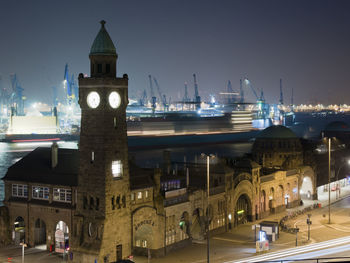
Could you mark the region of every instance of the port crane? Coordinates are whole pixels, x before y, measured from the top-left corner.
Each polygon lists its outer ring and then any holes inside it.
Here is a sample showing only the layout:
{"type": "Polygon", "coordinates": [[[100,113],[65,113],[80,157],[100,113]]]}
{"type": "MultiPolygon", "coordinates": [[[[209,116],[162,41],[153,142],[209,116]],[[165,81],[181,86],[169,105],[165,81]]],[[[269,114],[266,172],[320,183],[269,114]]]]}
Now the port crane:
{"type": "Polygon", "coordinates": [[[194,94],[195,96],[194,100],[196,105],[196,109],[197,111],[200,107],[201,101],[201,97],[199,96],[198,87],[196,76],[196,74],[193,74],[194,82],[194,90],[195,94],[194,94]]]}
{"type": "Polygon", "coordinates": [[[149,77],[150,90],[152,110],[153,114],[155,112],[156,104],[156,98],[154,94],[153,86],[152,81],[152,77],[151,75],[147,76],[149,77]]]}
{"type": "Polygon", "coordinates": [[[16,115],[23,116],[24,114],[24,100],[26,99],[23,95],[23,93],[24,89],[20,86],[16,74],[12,74],[10,75],[12,91],[10,98],[11,104],[11,111],[12,115],[16,115]]]}
{"type": "Polygon", "coordinates": [[[139,101],[140,105],[143,106],[144,106],[147,99],[147,93],[145,88],[142,95],[142,96],[139,101]]]}
{"type": "Polygon", "coordinates": [[[9,96],[7,91],[2,85],[2,79],[0,75],[0,124],[2,121],[2,117],[8,117],[8,116],[9,110],[8,112],[9,106],[9,96]]]}
{"type": "Polygon", "coordinates": [[[154,76],[153,78],[154,82],[157,88],[159,96],[164,108],[164,111],[167,111],[169,106],[168,105],[166,99],[166,95],[161,93],[160,87],[156,78],[154,76]]]}
{"type": "Polygon", "coordinates": [[[284,104],[283,96],[282,83],[282,79],[280,79],[280,97],[279,104],[282,105],[284,104]]]}
{"type": "Polygon", "coordinates": [[[183,98],[183,102],[186,103],[190,101],[189,97],[188,96],[188,91],[187,82],[185,82],[184,85],[185,93],[183,98]]]}
{"type": "Polygon", "coordinates": [[[258,110],[258,116],[256,117],[260,118],[265,119],[267,115],[268,110],[266,106],[267,106],[265,102],[264,93],[262,89],[260,91],[260,95],[259,97],[256,91],[251,84],[251,83],[246,77],[244,80],[245,85],[249,87],[253,93],[257,100],[258,110]]]}

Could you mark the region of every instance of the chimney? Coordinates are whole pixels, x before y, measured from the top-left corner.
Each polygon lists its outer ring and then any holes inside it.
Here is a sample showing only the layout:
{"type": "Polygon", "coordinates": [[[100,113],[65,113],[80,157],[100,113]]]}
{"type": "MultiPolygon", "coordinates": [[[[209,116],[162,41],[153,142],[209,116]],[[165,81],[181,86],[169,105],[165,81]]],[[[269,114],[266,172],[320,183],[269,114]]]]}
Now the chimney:
{"type": "Polygon", "coordinates": [[[58,163],[58,146],[57,142],[53,142],[52,146],[51,147],[51,166],[53,170],[57,165],[58,163]]]}

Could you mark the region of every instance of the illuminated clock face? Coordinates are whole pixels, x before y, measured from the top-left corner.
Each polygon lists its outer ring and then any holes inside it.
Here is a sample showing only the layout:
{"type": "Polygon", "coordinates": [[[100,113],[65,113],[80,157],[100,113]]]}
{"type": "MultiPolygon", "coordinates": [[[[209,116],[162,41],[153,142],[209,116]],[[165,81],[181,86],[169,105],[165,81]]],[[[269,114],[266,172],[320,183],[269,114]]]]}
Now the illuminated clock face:
{"type": "Polygon", "coordinates": [[[89,93],[87,97],[87,103],[90,108],[97,108],[99,106],[100,102],[100,97],[98,93],[94,91],[93,91],[89,93]]]}
{"type": "Polygon", "coordinates": [[[110,93],[109,98],[109,103],[111,107],[115,109],[119,107],[121,103],[121,99],[119,93],[115,91],[114,91],[110,93]]]}

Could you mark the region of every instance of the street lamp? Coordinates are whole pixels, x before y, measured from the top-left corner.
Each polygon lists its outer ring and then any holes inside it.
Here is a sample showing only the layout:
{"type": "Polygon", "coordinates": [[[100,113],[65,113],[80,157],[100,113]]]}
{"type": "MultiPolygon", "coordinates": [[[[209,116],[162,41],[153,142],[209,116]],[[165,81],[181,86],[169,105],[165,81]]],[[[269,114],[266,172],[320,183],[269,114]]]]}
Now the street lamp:
{"type": "Polygon", "coordinates": [[[210,252],[209,247],[209,237],[210,233],[209,228],[209,200],[210,190],[209,192],[210,187],[210,183],[209,179],[210,175],[210,168],[209,166],[210,162],[210,158],[214,158],[215,156],[211,154],[208,155],[203,153],[201,155],[202,157],[206,157],[207,171],[207,221],[206,223],[207,227],[206,232],[207,230],[207,263],[211,262],[210,261],[209,256],[210,252]]]}

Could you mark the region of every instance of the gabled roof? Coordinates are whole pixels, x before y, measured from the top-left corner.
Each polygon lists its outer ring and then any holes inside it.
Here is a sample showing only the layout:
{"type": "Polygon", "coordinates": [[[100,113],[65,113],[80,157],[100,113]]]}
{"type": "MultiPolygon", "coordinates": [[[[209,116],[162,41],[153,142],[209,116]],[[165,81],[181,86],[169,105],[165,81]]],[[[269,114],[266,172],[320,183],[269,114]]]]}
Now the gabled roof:
{"type": "Polygon", "coordinates": [[[54,168],[51,167],[51,148],[38,147],[9,168],[3,180],[19,181],[36,183],[60,185],[77,186],[77,181],[79,158],[78,150],[58,148],[58,165],[54,168]]]}

